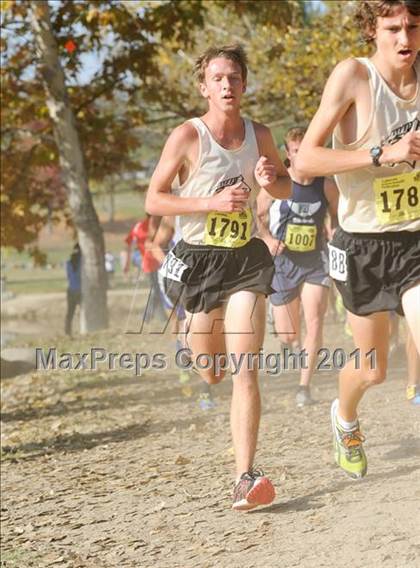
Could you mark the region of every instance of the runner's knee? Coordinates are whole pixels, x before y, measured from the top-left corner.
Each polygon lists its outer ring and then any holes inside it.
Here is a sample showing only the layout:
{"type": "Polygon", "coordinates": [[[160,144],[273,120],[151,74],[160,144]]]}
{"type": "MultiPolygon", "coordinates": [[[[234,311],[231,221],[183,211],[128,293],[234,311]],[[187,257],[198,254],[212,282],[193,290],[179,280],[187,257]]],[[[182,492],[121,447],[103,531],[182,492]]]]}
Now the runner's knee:
{"type": "Polygon", "coordinates": [[[220,370],[220,372],[216,375],[214,371],[214,370],[209,369],[211,370],[200,370],[200,375],[204,381],[211,385],[220,383],[223,379],[225,375],[225,371],[224,370],[220,370]]]}
{"type": "Polygon", "coordinates": [[[378,365],[376,368],[372,369],[369,368],[365,370],[364,375],[364,379],[367,384],[367,386],[371,386],[380,384],[384,382],[386,378],[387,374],[387,370],[386,366],[378,365]]]}
{"type": "Polygon", "coordinates": [[[238,374],[232,376],[233,380],[234,388],[240,390],[254,393],[254,392],[259,390],[259,386],[257,376],[255,372],[251,371],[242,371],[244,370],[238,372],[238,374]]]}
{"type": "Polygon", "coordinates": [[[323,318],[314,318],[307,322],[306,326],[307,328],[306,337],[312,338],[314,340],[321,340],[322,329],[323,323],[323,318]]]}
{"type": "Polygon", "coordinates": [[[280,339],[283,344],[289,347],[295,346],[298,342],[298,338],[296,333],[292,332],[293,333],[283,333],[279,334],[280,339]]]}

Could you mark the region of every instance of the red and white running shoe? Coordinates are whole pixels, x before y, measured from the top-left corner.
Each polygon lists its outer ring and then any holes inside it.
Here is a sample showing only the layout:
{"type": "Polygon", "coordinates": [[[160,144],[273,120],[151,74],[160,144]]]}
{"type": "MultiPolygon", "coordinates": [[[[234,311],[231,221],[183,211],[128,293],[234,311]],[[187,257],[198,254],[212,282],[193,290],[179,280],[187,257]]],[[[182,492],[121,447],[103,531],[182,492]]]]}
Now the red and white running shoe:
{"type": "Polygon", "coordinates": [[[232,509],[240,511],[246,511],[261,505],[268,505],[273,502],[275,495],[275,490],[273,485],[269,479],[264,474],[261,470],[251,470],[242,474],[240,479],[234,489],[232,509]]]}

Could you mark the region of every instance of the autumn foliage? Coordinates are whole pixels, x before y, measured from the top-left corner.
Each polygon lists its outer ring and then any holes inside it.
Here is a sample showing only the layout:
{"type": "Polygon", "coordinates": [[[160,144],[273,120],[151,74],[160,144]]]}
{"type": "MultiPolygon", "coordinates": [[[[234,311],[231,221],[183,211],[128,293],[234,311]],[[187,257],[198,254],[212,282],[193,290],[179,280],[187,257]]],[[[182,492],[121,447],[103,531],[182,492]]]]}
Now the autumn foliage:
{"type": "MultiPolygon", "coordinates": [[[[75,116],[90,181],[100,185],[102,180],[143,169],[140,149],[150,147],[152,139],[163,137],[174,125],[202,111],[203,105],[193,81],[191,70],[194,56],[211,43],[224,44],[240,41],[248,50],[251,72],[244,111],[257,120],[286,126],[309,121],[315,110],[326,78],[337,61],[349,56],[365,54],[352,21],[352,2],[328,2],[328,10],[319,14],[308,12],[308,3],[293,0],[279,2],[262,0],[258,2],[213,0],[209,1],[180,0],[176,2],[154,1],[93,1],[77,2],[64,0],[51,6],[51,20],[67,85],[67,95],[75,116]]],[[[63,219],[72,222],[59,168],[58,153],[46,104],[30,24],[30,1],[2,2],[2,120],[1,243],[20,250],[36,243],[37,235],[45,223],[63,219]]]]}

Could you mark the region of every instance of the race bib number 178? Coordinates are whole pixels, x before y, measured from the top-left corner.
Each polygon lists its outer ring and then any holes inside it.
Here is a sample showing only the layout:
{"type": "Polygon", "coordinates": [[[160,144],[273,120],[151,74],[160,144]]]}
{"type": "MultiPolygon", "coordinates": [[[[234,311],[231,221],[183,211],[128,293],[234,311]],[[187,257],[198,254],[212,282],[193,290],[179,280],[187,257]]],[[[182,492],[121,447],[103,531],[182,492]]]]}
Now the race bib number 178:
{"type": "Polygon", "coordinates": [[[420,218],[420,170],[389,177],[375,179],[374,184],[376,212],[378,220],[381,225],[387,225],[404,221],[414,220],[420,218]]]}

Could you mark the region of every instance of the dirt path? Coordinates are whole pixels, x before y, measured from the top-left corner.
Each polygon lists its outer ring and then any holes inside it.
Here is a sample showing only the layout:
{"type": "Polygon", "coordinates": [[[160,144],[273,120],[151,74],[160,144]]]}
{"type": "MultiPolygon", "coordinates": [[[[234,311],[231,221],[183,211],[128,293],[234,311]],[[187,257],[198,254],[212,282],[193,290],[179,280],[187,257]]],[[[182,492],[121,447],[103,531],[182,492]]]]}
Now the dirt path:
{"type": "MultiPolygon", "coordinates": [[[[296,567],[411,568],[418,566],[420,539],[420,432],[419,409],[408,405],[404,399],[405,364],[398,361],[385,385],[370,392],[363,404],[362,423],[368,438],[369,475],[360,483],[349,481],[332,463],[328,405],[336,393],[336,372],[317,374],[313,394],[320,403],[300,411],[295,408],[294,397],[297,373],[285,373],[275,378],[262,373],[261,384],[264,410],[257,463],[262,465],[276,483],[278,494],[273,506],[243,515],[230,511],[233,458],[229,429],[230,379],[217,387],[217,408],[205,414],[196,404],[197,380],[193,378],[188,389],[179,385],[176,369],[145,372],[140,378],[127,371],[102,372],[49,372],[23,376],[3,383],[2,546],[2,566],[23,568],[45,566],[112,568],[296,567]]],[[[107,348],[171,353],[172,343],[170,336],[119,336],[108,333],[89,339],[107,348]]],[[[349,353],[352,344],[341,336],[342,324],[327,323],[325,346],[341,345],[349,353]]],[[[274,338],[268,336],[264,352],[275,352],[276,344],[274,338]]],[[[79,341],[67,347],[77,351],[88,345],[79,341]]]]}
{"type": "MultiPolygon", "coordinates": [[[[55,293],[31,294],[19,294],[1,303],[2,335],[8,335],[6,344],[12,341],[30,345],[37,344],[40,340],[55,339],[63,335],[66,306],[66,293],[62,292],[55,293]]],[[[111,324],[118,333],[124,331],[127,323],[131,325],[136,313],[141,313],[148,294],[147,285],[143,280],[138,286],[131,289],[108,290],[108,306],[111,324]],[[133,313],[129,318],[130,309],[133,313]]],[[[73,321],[73,329],[77,330],[78,310],[73,321]]]]}

